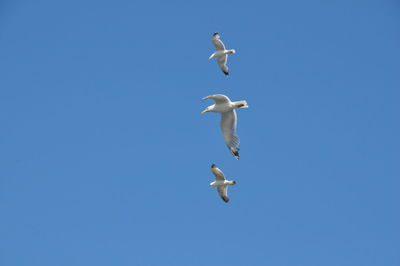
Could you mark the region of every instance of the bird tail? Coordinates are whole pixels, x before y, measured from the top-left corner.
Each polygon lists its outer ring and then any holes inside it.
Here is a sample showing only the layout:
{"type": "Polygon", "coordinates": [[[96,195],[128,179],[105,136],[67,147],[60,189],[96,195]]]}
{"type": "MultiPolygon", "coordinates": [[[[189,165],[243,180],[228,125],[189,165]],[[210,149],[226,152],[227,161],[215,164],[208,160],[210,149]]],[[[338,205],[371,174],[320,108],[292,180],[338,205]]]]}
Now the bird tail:
{"type": "Polygon", "coordinates": [[[242,101],[238,101],[234,103],[234,106],[237,108],[247,108],[249,107],[247,103],[247,101],[243,100],[242,101]]]}

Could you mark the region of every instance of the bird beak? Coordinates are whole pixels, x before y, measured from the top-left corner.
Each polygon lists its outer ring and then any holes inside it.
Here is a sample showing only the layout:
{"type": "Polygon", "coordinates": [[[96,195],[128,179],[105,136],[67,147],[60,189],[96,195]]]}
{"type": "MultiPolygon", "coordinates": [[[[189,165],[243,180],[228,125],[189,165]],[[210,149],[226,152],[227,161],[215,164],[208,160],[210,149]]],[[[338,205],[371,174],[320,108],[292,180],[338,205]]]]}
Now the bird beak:
{"type": "Polygon", "coordinates": [[[200,113],[203,114],[207,112],[209,112],[209,110],[207,109],[204,110],[200,113]]]}

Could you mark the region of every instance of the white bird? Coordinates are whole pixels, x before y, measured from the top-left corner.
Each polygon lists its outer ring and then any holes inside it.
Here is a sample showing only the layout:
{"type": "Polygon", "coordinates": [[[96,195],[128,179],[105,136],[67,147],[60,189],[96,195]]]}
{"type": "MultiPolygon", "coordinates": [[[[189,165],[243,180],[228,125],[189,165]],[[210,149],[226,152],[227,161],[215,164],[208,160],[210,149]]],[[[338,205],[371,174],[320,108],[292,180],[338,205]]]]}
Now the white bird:
{"type": "Polygon", "coordinates": [[[232,54],[236,52],[235,51],[234,49],[226,50],[224,45],[222,41],[221,42],[220,37],[218,33],[214,33],[211,41],[214,45],[216,49],[216,53],[215,51],[209,58],[210,59],[217,57],[217,62],[219,66],[225,75],[229,75],[228,67],[227,64],[228,54],[232,54]]]}
{"type": "Polygon", "coordinates": [[[229,149],[236,159],[239,159],[239,139],[235,132],[236,130],[237,118],[236,111],[233,109],[240,108],[248,108],[248,105],[246,101],[231,102],[227,96],[219,94],[214,95],[210,95],[203,98],[202,100],[211,99],[215,101],[215,104],[207,107],[202,113],[203,114],[207,112],[217,112],[221,113],[221,119],[220,126],[226,143],[229,149]]]}
{"type": "Polygon", "coordinates": [[[211,171],[214,175],[216,179],[217,180],[211,183],[210,182],[210,186],[214,186],[217,187],[218,194],[219,194],[223,201],[227,203],[229,201],[228,192],[227,194],[228,185],[235,185],[236,183],[236,181],[234,181],[226,180],[224,175],[222,171],[214,164],[212,164],[211,167],[211,171]]]}

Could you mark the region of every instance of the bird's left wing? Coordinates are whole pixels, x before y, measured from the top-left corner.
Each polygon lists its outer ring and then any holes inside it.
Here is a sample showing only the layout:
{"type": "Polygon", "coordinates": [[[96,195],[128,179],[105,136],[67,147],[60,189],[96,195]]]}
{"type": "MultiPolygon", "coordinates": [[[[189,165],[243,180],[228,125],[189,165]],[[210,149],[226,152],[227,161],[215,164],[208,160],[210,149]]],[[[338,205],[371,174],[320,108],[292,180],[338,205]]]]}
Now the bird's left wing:
{"type": "Polygon", "coordinates": [[[216,104],[227,103],[231,102],[230,101],[230,100],[227,96],[220,94],[216,94],[214,95],[210,95],[203,98],[201,99],[203,100],[210,99],[214,100],[216,104]]]}
{"type": "Polygon", "coordinates": [[[222,185],[224,186],[218,186],[217,189],[218,193],[222,199],[223,201],[227,203],[229,200],[228,194],[227,191],[227,185],[222,185]]]}
{"type": "Polygon", "coordinates": [[[226,55],[222,55],[224,56],[219,57],[217,61],[218,64],[221,69],[225,75],[229,75],[229,73],[227,63],[228,56],[226,55]]]}

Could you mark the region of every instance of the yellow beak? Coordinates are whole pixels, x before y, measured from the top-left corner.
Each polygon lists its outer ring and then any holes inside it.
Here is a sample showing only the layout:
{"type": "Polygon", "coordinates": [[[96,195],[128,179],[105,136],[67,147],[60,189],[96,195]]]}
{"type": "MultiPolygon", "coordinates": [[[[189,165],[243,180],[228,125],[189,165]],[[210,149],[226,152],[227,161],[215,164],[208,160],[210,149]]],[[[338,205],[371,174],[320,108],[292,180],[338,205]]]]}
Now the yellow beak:
{"type": "Polygon", "coordinates": [[[202,111],[201,114],[203,114],[207,112],[208,112],[210,111],[206,109],[202,111]]]}

